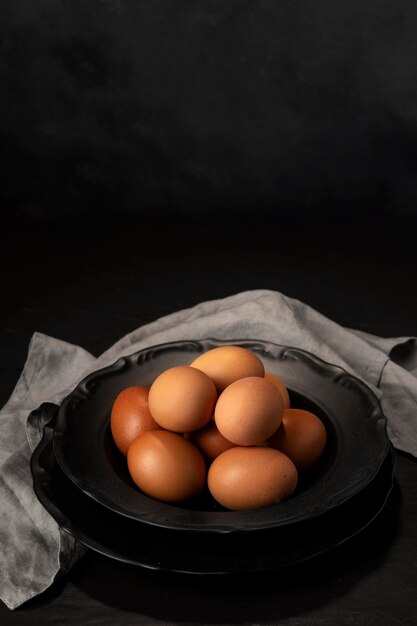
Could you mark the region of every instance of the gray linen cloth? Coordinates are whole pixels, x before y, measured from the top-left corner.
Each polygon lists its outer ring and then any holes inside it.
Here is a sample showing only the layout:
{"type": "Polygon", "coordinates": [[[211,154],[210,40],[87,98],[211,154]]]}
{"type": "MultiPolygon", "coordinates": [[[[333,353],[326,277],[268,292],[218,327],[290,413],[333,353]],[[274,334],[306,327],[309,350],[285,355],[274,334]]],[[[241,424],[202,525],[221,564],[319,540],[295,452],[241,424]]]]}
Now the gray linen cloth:
{"type": "Polygon", "coordinates": [[[0,413],[0,551],[0,597],[11,610],[50,587],[58,576],[66,572],[83,552],[82,546],[60,529],[38,501],[33,490],[29,464],[31,453],[39,442],[47,415],[36,409],[45,402],[60,403],[87,374],[112,363],[118,358],[149,346],[173,340],[210,338],[229,339],[259,339],[305,349],[327,361],[338,365],[365,382],[378,397],[388,421],[388,433],[394,447],[417,457],[417,339],[412,337],[382,338],[340,326],[307,305],[277,292],[266,290],[253,290],[232,295],[225,298],[201,303],[191,308],[163,317],[128,334],[97,358],[79,347],[39,333],[33,335],[24,369],[9,401],[0,413]]]}

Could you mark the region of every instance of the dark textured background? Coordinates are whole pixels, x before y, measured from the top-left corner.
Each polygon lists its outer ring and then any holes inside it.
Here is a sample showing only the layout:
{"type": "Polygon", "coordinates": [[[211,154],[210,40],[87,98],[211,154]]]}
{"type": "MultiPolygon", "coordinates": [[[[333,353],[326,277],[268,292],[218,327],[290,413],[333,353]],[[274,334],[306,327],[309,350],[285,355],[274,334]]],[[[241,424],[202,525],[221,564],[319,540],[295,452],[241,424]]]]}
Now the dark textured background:
{"type": "Polygon", "coordinates": [[[3,154],[1,204],[7,212],[37,219],[77,214],[99,216],[129,211],[141,216],[172,213],[177,215],[250,214],[254,211],[312,221],[329,215],[360,220],[365,215],[388,221],[417,213],[416,165],[417,161],[417,37],[417,5],[409,0],[360,0],[282,1],[193,0],[172,3],[167,0],[39,0],[2,0],[0,12],[1,45],[0,66],[1,101],[0,128],[3,154]]]}
{"type": "MultiPolygon", "coordinates": [[[[0,406],[6,402],[23,368],[31,336],[36,330],[82,346],[97,356],[127,332],[171,312],[247,289],[269,288],[305,302],[340,324],[384,336],[416,335],[417,205],[416,163],[417,159],[417,4],[410,0],[254,1],[71,0],[0,0],[0,126],[2,161],[0,176],[0,406]]],[[[337,550],[293,571],[229,579],[185,577],[141,570],[91,552],[68,574],[40,596],[13,613],[0,603],[0,624],[156,624],[249,624],[401,626],[414,623],[417,612],[417,465],[414,459],[397,453],[395,501],[367,531],[337,550]]]]}

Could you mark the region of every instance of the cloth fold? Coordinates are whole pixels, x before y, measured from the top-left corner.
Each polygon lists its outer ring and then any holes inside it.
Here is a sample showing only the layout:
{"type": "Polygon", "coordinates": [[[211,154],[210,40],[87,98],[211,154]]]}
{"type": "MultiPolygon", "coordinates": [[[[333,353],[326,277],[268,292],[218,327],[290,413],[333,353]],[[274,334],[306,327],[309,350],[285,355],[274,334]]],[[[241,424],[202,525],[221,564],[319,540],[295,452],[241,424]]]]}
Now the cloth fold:
{"type": "Polygon", "coordinates": [[[200,303],[193,307],[165,316],[126,335],[97,358],[80,347],[37,332],[32,337],[23,371],[9,400],[0,412],[0,551],[0,597],[11,610],[50,587],[57,576],[66,572],[82,553],[84,549],[57,525],[37,500],[33,490],[29,466],[31,453],[41,439],[43,426],[49,419],[48,411],[42,409],[43,403],[59,404],[87,374],[110,364],[120,357],[149,346],[175,340],[211,338],[224,339],[258,339],[300,348],[313,353],[324,360],[340,366],[366,383],[379,399],[387,419],[389,436],[395,448],[417,457],[417,339],[413,337],[382,338],[364,332],[342,327],[302,302],[271,290],[251,290],[220,299],[200,303]]]}

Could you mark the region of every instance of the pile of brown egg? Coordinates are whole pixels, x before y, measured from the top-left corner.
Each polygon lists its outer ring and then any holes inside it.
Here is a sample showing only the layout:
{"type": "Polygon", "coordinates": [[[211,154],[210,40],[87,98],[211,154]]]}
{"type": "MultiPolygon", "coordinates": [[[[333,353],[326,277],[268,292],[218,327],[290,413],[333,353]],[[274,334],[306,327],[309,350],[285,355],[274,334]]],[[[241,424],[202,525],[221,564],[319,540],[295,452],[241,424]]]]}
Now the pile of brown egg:
{"type": "Polygon", "coordinates": [[[282,380],[265,369],[261,359],[249,350],[236,346],[222,346],[203,353],[190,364],[171,367],[160,374],[149,388],[142,386],[127,387],[114,400],[110,422],[114,442],[127,459],[128,469],[134,482],[144,494],[161,501],[171,503],[184,503],[197,496],[206,484],[213,498],[224,507],[231,510],[253,509],[279,502],[291,495],[297,486],[299,472],[311,466],[321,456],[326,444],[326,430],[321,420],[311,412],[290,407],[289,394],[282,380]]]}

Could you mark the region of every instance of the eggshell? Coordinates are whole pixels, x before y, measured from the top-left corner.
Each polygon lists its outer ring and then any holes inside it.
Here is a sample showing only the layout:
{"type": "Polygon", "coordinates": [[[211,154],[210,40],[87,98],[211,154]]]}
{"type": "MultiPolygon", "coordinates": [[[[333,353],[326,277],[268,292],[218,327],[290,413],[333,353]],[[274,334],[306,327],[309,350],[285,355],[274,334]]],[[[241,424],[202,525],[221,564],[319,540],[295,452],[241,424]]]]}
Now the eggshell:
{"type": "Polygon", "coordinates": [[[282,396],[284,409],[290,408],[290,400],[288,391],[283,381],[277,376],[266,370],[265,375],[265,379],[272,383],[278,390],[282,396]]]}
{"type": "Polygon", "coordinates": [[[202,428],[193,432],[184,434],[185,438],[190,440],[200,451],[207,460],[211,461],[224,451],[235,446],[235,444],[227,440],[219,431],[213,419],[212,419],[202,428]]]}
{"type": "Polygon", "coordinates": [[[201,454],[195,446],[181,436],[172,432],[163,430],[156,430],[144,433],[133,442],[129,448],[127,456],[128,468],[131,476],[136,485],[147,495],[164,502],[172,503],[186,501],[198,495],[205,484],[206,476],[206,467],[205,462],[201,454]]]}
{"type": "Polygon", "coordinates": [[[216,389],[213,382],[203,371],[187,366],[177,366],[166,370],[157,377],[150,388],[148,401],[151,414],[157,423],[164,428],[179,433],[190,432],[204,426],[211,418],[217,397],[216,389]]]}
{"type": "Polygon", "coordinates": [[[110,420],[111,431],[114,441],[121,452],[126,455],[130,444],[140,435],[144,432],[160,428],[153,418],[149,410],[148,401],[148,388],[141,386],[130,386],[120,392],[113,403],[110,420]]]}
{"type": "Polygon", "coordinates": [[[216,501],[226,508],[232,510],[238,510],[253,509],[270,505],[281,501],[288,497],[295,489],[298,481],[298,474],[294,464],[287,456],[277,450],[267,447],[242,447],[238,446],[225,451],[214,460],[209,469],[207,480],[209,490],[216,501]]]}
{"type": "Polygon", "coordinates": [[[197,357],[191,364],[191,366],[205,372],[213,381],[219,393],[236,380],[251,376],[264,377],[264,366],[261,360],[252,352],[242,347],[236,346],[221,346],[210,350],[197,357]]]}
{"type": "Polygon", "coordinates": [[[283,405],[282,396],[273,384],[260,377],[248,377],[236,381],[227,387],[218,398],[215,409],[215,422],[221,434],[230,441],[240,446],[256,445],[271,437],[280,425],[283,412],[283,405]]]}
{"type": "Polygon", "coordinates": [[[305,469],[313,464],[321,455],[326,447],[327,435],[325,427],[322,421],[314,414],[305,410],[292,408],[284,411],[281,424],[279,428],[269,441],[269,445],[278,449],[290,457],[299,470],[305,469]]]}

